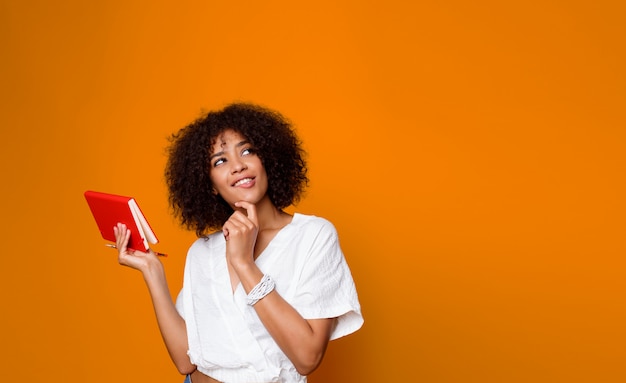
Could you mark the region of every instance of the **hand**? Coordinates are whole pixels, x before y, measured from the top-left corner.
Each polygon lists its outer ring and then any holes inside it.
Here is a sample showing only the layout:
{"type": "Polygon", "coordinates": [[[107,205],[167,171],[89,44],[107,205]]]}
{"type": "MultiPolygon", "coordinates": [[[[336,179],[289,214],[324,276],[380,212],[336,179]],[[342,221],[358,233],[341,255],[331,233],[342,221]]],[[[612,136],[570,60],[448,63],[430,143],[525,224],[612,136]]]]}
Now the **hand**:
{"type": "Polygon", "coordinates": [[[122,265],[145,272],[147,270],[150,263],[155,260],[160,263],[155,253],[151,249],[147,253],[133,250],[127,247],[130,239],[131,231],[123,224],[119,223],[113,228],[116,240],[116,247],[118,251],[118,262],[122,265]]]}
{"type": "Polygon", "coordinates": [[[258,222],[255,205],[245,201],[235,202],[235,207],[239,208],[229,218],[223,227],[223,231],[226,242],[226,256],[229,262],[234,266],[254,262],[254,249],[258,233],[258,222]]]}

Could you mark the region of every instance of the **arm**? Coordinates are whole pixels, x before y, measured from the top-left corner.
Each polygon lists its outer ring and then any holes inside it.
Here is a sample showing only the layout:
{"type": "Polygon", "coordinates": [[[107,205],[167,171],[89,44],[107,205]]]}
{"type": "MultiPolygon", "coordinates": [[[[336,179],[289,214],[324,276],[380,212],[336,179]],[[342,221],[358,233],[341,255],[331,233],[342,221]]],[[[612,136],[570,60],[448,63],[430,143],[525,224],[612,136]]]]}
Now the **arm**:
{"type": "MultiPolygon", "coordinates": [[[[331,333],[335,323],[335,318],[306,320],[286,301],[274,290],[254,305],[255,310],[266,328],[278,345],[292,362],[301,375],[307,375],[311,373],[318,367],[322,360],[328,344],[331,333]]],[[[261,279],[263,274],[256,264],[247,264],[233,265],[246,292],[248,294],[261,279]]]]}
{"type": "MultiPolygon", "coordinates": [[[[272,292],[256,303],[254,307],[263,324],[281,349],[292,362],[300,374],[307,375],[314,371],[319,365],[325,353],[335,322],[334,318],[306,320],[286,301],[276,291],[272,292]]],[[[240,202],[235,205],[247,209],[247,215],[239,211],[235,212],[224,226],[224,233],[227,241],[226,254],[229,263],[239,278],[247,294],[259,283],[263,275],[262,271],[255,264],[253,255],[258,231],[258,223],[254,205],[244,202],[240,202]]]]}
{"type": "Polygon", "coordinates": [[[187,354],[188,346],[186,328],[184,320],[178,313],[170,295],[163,266],[159,259],[151,250],[147,253],[127,249],[130,233],[124,224],[118,224],[114,229],[116,240],[116,246],[118,250],[118,260],[120,264],[139,270],[143,276],[150,294],[155,312],[158,326],[170,357],[181,374],[188,374],[194,371],[196,367],[191,363],[187,354]]]}

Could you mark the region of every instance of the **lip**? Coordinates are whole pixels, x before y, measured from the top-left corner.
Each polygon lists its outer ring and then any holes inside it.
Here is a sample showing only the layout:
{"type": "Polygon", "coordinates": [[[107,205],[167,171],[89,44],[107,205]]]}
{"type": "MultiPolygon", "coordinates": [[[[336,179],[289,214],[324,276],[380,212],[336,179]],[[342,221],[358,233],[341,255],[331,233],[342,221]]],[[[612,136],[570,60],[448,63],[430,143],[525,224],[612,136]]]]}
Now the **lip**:
{"type": "Polygon", "coordinates": [[[249,188],[255,185],[255,177],[242,177],[233,182],[231,186],[233,187],[244,188],[249,188]],[[239,181],[240,182],[245,180],[249,180],[238,185],[239,181]]]}

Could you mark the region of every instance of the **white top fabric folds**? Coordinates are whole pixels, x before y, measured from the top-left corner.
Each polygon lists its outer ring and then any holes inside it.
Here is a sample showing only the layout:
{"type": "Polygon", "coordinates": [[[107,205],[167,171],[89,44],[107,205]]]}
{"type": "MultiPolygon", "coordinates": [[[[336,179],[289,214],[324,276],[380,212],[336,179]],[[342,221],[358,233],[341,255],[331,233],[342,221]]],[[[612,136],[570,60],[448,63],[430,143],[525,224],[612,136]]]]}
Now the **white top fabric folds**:
{"type": "MultiPolygon", "coordinates": [[[[186,321],[189,346],[188,355],[199,371],[224,383],[258,382],[306,383],[306,377],[299,374],[262,324],[254,308],[246,304],[246,294],[240,283],[233,294],[225,256],[225,241],[222,233],[218,232],[195,241],[189,250],[186,261],[183,287],[176,301],[177,310],[186,321]]],[[[335,227],[323,218],[295,213],[291,223],[281,229],[256,260],[258,267],[276,282],[276,291],[306,319],[339,318],[330,340],[347,335],[359,329],[363,323],[359,301],[351,273],[340,247],[335,227]]]]}

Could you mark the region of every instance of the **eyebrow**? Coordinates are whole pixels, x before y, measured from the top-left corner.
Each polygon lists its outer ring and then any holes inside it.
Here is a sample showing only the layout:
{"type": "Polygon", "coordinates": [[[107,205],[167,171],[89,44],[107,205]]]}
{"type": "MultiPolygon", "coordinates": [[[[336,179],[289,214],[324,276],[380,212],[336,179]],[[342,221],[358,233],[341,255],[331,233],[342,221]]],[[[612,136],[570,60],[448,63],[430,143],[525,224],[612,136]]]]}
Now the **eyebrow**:
{"type": "MultiPolygon", "coordinates": [[[[222,151],[214,153],[215,154],[210,155],[209,160],[211,160],[215,157],[217,157],[221,156],[225,153],[222,149],[222,151]]],[[[250,141],[244,140],[235,145],[235,148],[238,148],[243,146],[250,143],[248,142],[250,141]]]]}

